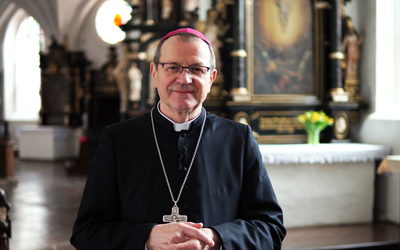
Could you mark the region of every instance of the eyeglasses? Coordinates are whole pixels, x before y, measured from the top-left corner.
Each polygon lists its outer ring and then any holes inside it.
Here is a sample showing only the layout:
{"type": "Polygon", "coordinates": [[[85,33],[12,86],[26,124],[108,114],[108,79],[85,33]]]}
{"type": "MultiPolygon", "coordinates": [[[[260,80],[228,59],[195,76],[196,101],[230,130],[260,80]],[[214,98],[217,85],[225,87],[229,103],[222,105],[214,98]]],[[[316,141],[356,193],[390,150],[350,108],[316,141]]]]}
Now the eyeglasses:
{"type": "Polygon", "coordinates": [[[185,67],[181,65],[173,63],[166,63],[156,62],[156,64],[160,64],[165,71],[171,76],[181,74],[183,71],[183,69],[187,68],[190,75],[192,75],[200,77],[205,75],[211,68],[212,67],[202,66],[193,66],[185,67]]]}

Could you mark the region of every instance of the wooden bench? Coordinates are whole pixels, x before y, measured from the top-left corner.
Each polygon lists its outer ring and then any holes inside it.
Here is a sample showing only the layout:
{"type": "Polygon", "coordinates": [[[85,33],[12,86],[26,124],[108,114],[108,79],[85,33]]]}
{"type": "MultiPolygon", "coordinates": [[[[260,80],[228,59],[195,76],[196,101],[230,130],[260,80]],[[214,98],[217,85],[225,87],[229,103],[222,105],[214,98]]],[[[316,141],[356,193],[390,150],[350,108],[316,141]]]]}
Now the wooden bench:
{"type": "Polygon", "coordinates": [[[300,228],[287,229],[287,235],[283,243],[282,250],[289,250],[294,249],[298,250],[303,249],[362,249],[379,250],[400,250],[400,226],[392,223],[374,223],[372,224],[348,225],[300,228]]]}
{"type": "Polygon", "coordinates": [[[7,200],[7,198],[4,190],[0,188],[0,250],[9,250],[9,240],[11,237],[11,220],[8,214],[9,208],[10,210],[11,205],[7,200]]]}

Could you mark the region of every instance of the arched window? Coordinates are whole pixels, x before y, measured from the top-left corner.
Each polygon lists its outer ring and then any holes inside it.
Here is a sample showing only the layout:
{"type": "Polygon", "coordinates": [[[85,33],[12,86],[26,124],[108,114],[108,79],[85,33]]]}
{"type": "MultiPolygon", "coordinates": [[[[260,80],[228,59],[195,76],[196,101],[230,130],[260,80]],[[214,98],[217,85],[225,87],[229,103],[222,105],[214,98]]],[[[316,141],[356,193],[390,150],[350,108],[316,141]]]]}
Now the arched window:
{"type": "Polygon", "coordinates": [[[131,17],[131,13],[132,9],[130,5],[126,1],[120,0],[105,0],[98,10],[95,20],[96,31],[102,40],[108,43],[113,44],[117,43],[121,41],[125,38],[125,33],[117,25],[123,24],[127,22],[131,17]],[[116,19],[116,15],[120,17],[116,19]],[[113,23],[116,21],[117,23],[113,23]]]}
{"type": "Polygon", "coordinates": [[[26,12],[21,10],[16,13],[9,24],[6,32],[4,44],[4,63],[5,67],[4,78],[5,119],[9,121],[37,121],[39,118],[39,111],[41,106],[40,97],[40,83],[41,79],[40,72],[40,58],[39,53],[41,49],[41,44],[43,44],[44,36],[39,24],[33,17],[27,15],[26,12]]]}

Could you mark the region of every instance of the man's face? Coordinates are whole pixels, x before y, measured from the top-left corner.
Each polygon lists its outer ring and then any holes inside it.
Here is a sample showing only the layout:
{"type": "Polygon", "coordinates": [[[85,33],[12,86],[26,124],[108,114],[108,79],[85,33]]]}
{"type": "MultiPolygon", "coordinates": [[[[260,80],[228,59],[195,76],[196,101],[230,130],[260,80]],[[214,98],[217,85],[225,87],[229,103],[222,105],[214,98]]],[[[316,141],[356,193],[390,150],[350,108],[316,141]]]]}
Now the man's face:
{"type": "MultiPolygon", "coordinates": [[[[157,89],[160,97],[160,108],[163,113],[171,118],[178,114],[185,114],[189,113],[198,114],[201,109],[201,105],[210,91],[211,86],[216,76],[216,70],[212,69],[202,76],[197,76],[190,74],[187,68],[183,69],[182,73],[172,75],[167,73],[165,69],[167,65],[163,68],[161,64],[158,65],[158,69],[156,69],[156,63],[151,63],[151,73],[154,80],[154,85],[157,89]]],[[[198,39],[194,39],[186,42],[179,40],[178,36],[173,36],[164,42],[161,51],[160,63],[174,63],[185,67],[194,66],[205,66],[210,67],[210,53],[208,48],[204,41],[198,39]]]]}

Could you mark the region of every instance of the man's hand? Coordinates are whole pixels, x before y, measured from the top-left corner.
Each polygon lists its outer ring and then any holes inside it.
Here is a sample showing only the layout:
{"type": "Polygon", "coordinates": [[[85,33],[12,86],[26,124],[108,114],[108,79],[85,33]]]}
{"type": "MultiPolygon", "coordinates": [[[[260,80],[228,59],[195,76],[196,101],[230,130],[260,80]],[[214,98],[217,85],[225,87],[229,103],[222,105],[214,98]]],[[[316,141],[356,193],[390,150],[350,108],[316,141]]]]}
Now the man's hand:
{"type": "Polygon", "coordinates": [[[146,242],[146,246],[148,250],[164,249],[167,250],[177,250],[182,249],[189,250],[194,249],[192,250],[212,249],[207,247],[213,247],[215,243],[212,238],[212,234],[207,230],[202,229],[203,225],[202,223],[193,223],[189,222],[187,223],[176,223],[162,224],[154,226],[150,233],[148,238],[146,242]]]}
{"type": "Polygon", "coordinates": [[[220,250],[221,248],[221,244],[220,239],[218,235],[213,229],[207,228],[202,228],[201,230],[214,241],[215,245],[213,247],[207,246],[203,249],[208,250],[220,250]]]}

